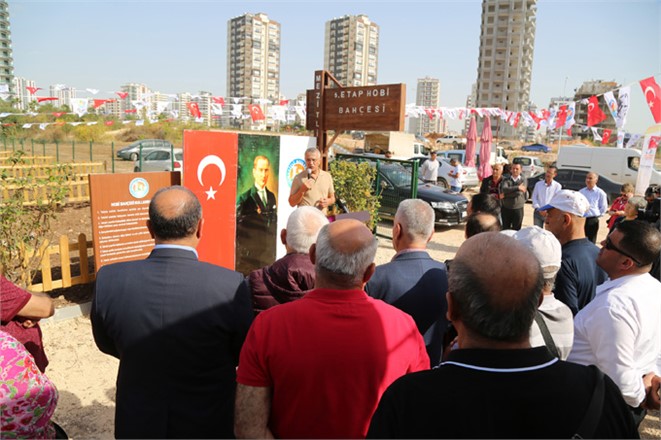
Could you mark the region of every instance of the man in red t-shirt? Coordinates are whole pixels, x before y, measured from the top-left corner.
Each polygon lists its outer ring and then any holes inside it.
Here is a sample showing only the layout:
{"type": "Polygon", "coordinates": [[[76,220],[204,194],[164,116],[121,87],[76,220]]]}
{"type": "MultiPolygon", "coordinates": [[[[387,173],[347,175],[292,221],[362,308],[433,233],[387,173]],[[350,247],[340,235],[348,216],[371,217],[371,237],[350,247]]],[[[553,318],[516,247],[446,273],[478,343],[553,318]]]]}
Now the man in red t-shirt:
{"type": "Polygon", "coordinates": [[[45,354],[42,341],[42,333],[37,321],[54,315],[54,308],[51,298],[45,295],[33,294],[20,288],[0,274],[0,329],[10,334],[25,346],[26,350],[33,356],[39,369],[44,373],[49,361],[45,354]]]}
{"type": "Polygon", "coordinates": [[[374,260],[377,244],[369,229],[356,220],[339,220],[323,227],[310,251],[316,274],[315,289],[298,301],[280,305],[261,313],[253,323],[241,352],[237,374],[237,389],[235,415],[235,433],[237,437],[270,438],[364,438],[372,415],[383,392],[393,381],[405,374],[429,368],[429,360],[423,340],[412,317],[384,302],[368,297],[362,289],[375,270],[374,260]]]}

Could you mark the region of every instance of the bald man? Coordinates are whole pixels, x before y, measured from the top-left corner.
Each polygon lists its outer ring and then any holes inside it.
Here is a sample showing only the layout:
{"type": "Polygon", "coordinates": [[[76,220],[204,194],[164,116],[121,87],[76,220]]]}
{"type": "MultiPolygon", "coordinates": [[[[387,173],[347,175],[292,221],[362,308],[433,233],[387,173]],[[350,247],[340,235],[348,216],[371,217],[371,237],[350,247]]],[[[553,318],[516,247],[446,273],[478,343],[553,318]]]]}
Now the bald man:
{"type": "Polygon", "coordinates": [[[233,434],[233,400],[235,389],[235,368],[238,363],[238,354],[253,317],[250,294],[239,273],[198,261],[196,249],[202,234],[202,209],[196,196],[189,190],[179,185],[158,190],[150,202],[147,226],[156,244],[147,259],[104,266],[97,273],[91,316],[94,339],[100,350],[120,360],[116,391],[115,438],[231,438],[233,434]]]}
{"type": "Polygon", "coordinates": [[[268,309],[257,316],[242,350],[238,369],[235,423],[235,435],[240,438],[364,438],[372,415],[382,393],[389,384],[404,374],[429,368],[429,360],[423,340],[412,318],[407,314],[381,301],[370,298],[362,289],[375,271],[374,258],[378,244],[367,226],[355,220],[339,220],[323,227],[310,250],[310,257],[315,266],[315,288],[301,299],[268,309]]]}
{"type": "Polygon", "coordinates": [[[511,237],[496,232],[485,232],[466,240],[459,249],[449,272],[448,315],[458,333],[458,348],[450,353],[447,360],[433,370],[411,374],[397,380],[384,394],[371,422],[367,438],[569,438],[577,434],[584,438],[637,438],[638,434],[626,405],[616,385],[594,367],[586,367],[558,360],[544,347],[530,348],[529,333],[535,312],[541,301],[543,274],[539,262],[531,251],[511,237]],[[604,388],[603,400],[594,413],[595,422],[591,429],[582,425],[597,384],[604,388]],[[500,255],[501,258],[484,258],[485,255],[500,255]]]}

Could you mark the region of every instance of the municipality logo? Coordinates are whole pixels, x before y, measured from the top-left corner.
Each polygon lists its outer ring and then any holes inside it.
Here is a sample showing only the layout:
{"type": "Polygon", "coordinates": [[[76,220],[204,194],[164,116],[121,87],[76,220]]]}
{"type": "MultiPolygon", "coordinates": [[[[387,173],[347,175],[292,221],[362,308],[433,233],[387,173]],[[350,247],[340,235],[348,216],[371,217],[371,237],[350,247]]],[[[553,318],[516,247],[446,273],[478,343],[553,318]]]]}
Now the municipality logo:
{"type": "Polygon", "coordinates": [[[305,160],[298,158],[300,159],[294,159],[288,166],[286,172],[287,182],[289,187],[291,188],[294,177],[298,174],[305,170],[305,160]]]}
{"type": "Polygon", "coordinates": [[[129,191],[131,195],[135,198],[140,199],[145,197],[149,192],[149,183],[143,178],[134,178],[129,184],[129,191]]]}

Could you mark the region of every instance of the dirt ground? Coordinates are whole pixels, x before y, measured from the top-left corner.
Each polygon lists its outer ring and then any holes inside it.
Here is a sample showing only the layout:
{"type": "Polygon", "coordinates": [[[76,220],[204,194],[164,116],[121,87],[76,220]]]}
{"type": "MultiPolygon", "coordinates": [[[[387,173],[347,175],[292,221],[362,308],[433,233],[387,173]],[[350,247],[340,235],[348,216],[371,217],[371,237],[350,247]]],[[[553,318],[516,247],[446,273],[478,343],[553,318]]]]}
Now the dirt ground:
{"type": "MultiPolygon", "coordinates": [[[[44,323],[43,328],[45,348],[50,360],[47,374],[59,389],[60,399],[54,418],[67,432],[72,439],[108,439],[113,437],[115,383],[118,366],[117,360],[100,352],[96,347],[92,338],[91,325],[88,317],[84,316],[78,318],[44,323]]],[[[430,254],[435,258],[442,261],[453,257],[463,240],[463,226],[449,228],[437,228],[433,239],[429,244],[430,254]]],[[[89,206],[82,206],[65,210],[59,218],[56,228],[58,233],[69,234],[72,238],[81,232],[91,235],[91,228],[89,224],[89,206]]],[[[647,416],[640,430],[642,438],[661,438],[661,428],[658,411],[647,416]]],[[[390,260],[394,254],[390,240],[380,237],[376,260],[379,265],[390,260]]],[[[61,292],[54,292],[59,306],[88,299],[91,292],[91,284],[85,288],[87,297],[83,295],[74,300],[71,293],[61,292]]],[[[532,209],[529,203],[525,210],[524,225],[532,225],[532,209]]],[[[601,234],[605,235],[605,224],[601,224],[601,234]]]]}

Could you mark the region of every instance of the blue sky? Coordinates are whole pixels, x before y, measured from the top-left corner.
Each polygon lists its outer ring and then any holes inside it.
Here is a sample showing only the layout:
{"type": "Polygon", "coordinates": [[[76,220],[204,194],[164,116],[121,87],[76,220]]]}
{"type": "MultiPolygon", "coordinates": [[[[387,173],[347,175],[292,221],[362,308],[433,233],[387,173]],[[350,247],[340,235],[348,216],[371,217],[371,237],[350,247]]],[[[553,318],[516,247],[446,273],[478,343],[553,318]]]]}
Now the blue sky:
{"type": "MultiPolygon", "coordinates": [[[[407,83],[407,102],[415,102],[416,79],[427,75],[441,79],[441,106],[463,106],[477,75],[481,10],[481,1],[317,1],[313,0],[260,2],[211,0],[203,1],[51,1],[9,0],[15,74],[33,80],[47,91],[51,84],[65,84],[79,89],[94,88],[111,93],[127,82],[144,83],[153,90],[168,93],[209,91],[218,96],[226,96],[226,42],[227,20],[247,12],[263,12],[282,24],[281,92],[290,99],[312,86],[313,71],[323,68],[324,25],[327,20],[347,14],[366,14],[380,26],[378,83],[407,83]]],[[[547,107],[551,97],[573,92],[585,80],[600,79],[632,85],[632,105],[625,130],[642,133],[653,121],[636,81],[654,75],[661,85],[661,0],[579,1],[539,0],[531,92],[531,99],[540,107],[547,107]]]]}

